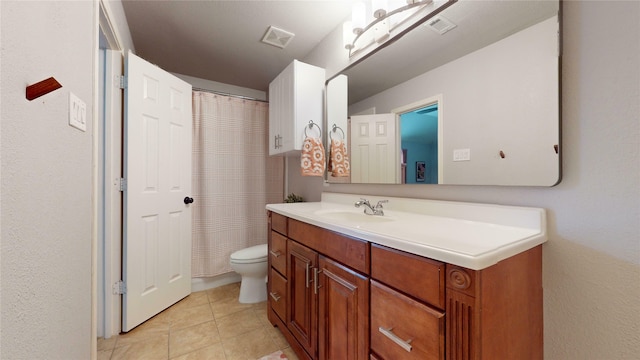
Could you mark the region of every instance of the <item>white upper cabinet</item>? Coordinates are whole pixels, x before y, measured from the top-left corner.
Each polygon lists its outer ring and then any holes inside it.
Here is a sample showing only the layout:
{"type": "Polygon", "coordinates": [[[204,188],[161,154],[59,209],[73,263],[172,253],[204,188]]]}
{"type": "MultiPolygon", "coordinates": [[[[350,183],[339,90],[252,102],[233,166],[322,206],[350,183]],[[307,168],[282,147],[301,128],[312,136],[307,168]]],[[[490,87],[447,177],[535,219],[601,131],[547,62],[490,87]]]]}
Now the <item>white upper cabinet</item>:
{"type": "Polygon", "coordinates": [[[295,60],[290,64],[269,84],[269,155],[284,155],[301,150],[305,135],[305,130],[309,137],[319,137],[322,130],[323,118],[323,98],[325,79],[325,70],[321,68],[295,60]],[[317,125],[308,128],[310,120],[317,125]]]}

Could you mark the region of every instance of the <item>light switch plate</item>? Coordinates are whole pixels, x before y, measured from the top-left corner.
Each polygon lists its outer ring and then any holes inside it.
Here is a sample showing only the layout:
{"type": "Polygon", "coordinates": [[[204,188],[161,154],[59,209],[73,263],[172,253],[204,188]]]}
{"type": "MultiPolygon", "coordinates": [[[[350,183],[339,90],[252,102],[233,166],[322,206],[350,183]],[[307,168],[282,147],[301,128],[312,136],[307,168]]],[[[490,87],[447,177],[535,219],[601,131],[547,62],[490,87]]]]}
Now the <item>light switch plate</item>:
{"type": "Polygon", "coordinates": [[[470,161],[470,149],[454,149],[453,154],[453,161],[470,161]]]}
{"type": "Polygon", "coordinates": [[[78,97],[74,94],[70,92],[69,95],[69,125],[74,127],[82,131],[86,131],[86,104],[78,97]]]}

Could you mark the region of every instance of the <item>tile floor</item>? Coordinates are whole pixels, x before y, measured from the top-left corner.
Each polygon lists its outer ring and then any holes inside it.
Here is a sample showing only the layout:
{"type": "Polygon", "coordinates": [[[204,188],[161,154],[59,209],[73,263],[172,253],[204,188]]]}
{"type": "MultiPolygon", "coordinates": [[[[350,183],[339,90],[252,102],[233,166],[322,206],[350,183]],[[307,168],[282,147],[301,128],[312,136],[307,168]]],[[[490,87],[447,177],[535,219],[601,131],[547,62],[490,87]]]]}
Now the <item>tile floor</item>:
{"type": "Polygon", "coordinates": [[[205,291],[196,292],[129,332],[106,339],[98,339],[98,360],[133,359],[137,360],[148,359],[156,360],[165,359],[194,360],[198,359],[215,360],[253,360],[281,349],[292,360],[298,359],[278,329],[273,327],[268,321],[266,302],[255,304],[241,304],[237,301],[239,292],[239,282],[205,291]]]}

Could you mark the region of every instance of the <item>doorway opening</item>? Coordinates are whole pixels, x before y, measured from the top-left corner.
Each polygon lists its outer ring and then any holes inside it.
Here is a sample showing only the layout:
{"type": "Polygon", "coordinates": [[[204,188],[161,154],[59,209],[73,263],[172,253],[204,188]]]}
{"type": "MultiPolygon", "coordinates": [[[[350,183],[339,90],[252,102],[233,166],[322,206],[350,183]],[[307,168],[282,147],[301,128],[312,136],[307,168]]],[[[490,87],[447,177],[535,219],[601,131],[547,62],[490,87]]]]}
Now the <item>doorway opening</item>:
{"type": "Polygon", "coordinates": [[[443,149],[442,135],[443,131],[443,110],[442,95],[439,95],[426,99],[392,110],[397,115],[398,133],[401,152],[402,171],[401,175],[403,184],[435,184],[442,183],[443,149]]]}
{"type": "Polygon", "coordinates": [[[121,332],[120,316],[121,306],[121,298],[115,286],[121,278],[121,231],[122,197],[119,180],[122,176],[122,157],[121,153],[122,133],[122,90],[117,86],[115,76],[123,73],[122,57],[123,51],[106,9],[101,3],[99,10],[98,45],[96,50],[97,64],[95,80],[97,85],[97,114],[95,127],[94,156],[96,163],[94,178],[95,208],[96,237],[94,241],[94,307],[93,326],[96,337],[108,338],[121,332]]]}
{"type": "Polygon", "coordinates": [[[431,105],[408,112],[400,114],[400,130],[401,146],[403,157],[402,162],[405,166],[404,183],[411,184],[416,184],[420,183],[429,184],[438,184],[438,104],[436,103],[431,105]]]}

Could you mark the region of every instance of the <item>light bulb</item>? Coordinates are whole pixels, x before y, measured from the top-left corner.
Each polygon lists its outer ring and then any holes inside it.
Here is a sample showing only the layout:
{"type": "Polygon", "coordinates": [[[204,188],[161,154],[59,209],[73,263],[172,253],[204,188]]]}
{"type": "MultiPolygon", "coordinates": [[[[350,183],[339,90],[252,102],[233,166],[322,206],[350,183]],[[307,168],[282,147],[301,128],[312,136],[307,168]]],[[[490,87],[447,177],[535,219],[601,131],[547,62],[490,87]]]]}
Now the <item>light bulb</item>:
{"type": "Polygon", "coordinates": [[[345,48],[345,49],[349,50],[353,48],[353,41],[355,37],[353,30],[352,22],[350,21],[346,21],[348,22],[343,23],[343,44],[345,48]]]}
{"type": "Polygon", "coordinates": [[[361,34],[366,26],[366,6],[364,2],[360,1],[353,4],[352,11],[352,19],[353,33],[357,35],[361,34]]]}

